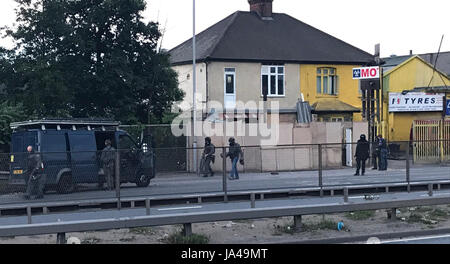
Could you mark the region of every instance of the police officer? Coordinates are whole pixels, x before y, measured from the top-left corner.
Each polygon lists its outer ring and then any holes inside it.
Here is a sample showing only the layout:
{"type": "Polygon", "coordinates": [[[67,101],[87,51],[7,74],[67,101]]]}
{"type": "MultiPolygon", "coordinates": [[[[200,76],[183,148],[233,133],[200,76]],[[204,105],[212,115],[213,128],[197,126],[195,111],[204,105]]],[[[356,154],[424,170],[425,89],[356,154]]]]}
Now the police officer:
{"type": "Polygon", "coordinates": [[[44,191],[45,183],[45,177],[42,172],[43,172],[43,165],[41,155],[35,152],[32,146],[28,146],[27,149],[28,153],[27,164],[26,182],[27,184],[26,193],[24,197],[26,199],[30,199],[33,194],[36,194],[36,199],[42,199],[44,191]]]}
{"type": "Polygon", "coordinates": [[[113,146],[112,148],[111,141],[112,140],[106,139],[105,142],[105,146],[106,146],[102,151],[101,158],[103,168],[108,190],[112,190],[114,187],[114,182],[115,160],[115,150],[113,146]]]}
{"type": "Polygon", "coordinates": [[[206,136],[205,141],[205,145],[203,155],[202,153],[201,169],[203,176],[204,177],[208,177],[210,174],[211,178],[214,174],[211,167],[211,162],[215,163],[214,162],[215,158],[214,152],[215,154],[215,148],[214,144],[211,143],[211,138],[206,136]]]}
{"type": "MultiPolygon", "coordinates": [[[[237,164],[239,161],[242,165],[244,164],[243,153],[241,148],[239,144],[235,142],[235,138],[230,138],[229,141],[229,152],[226,153],[226,157],[224,158],[230,157],[232,164],[232,170],[231,168],[229,179],[232,180],[238,180],[239,176],[237,168],[237,164]]],[[[221,153],[221,157],[223,158],[223,156],[221,153]]]]}
{"type": "Polygon", "coordinates": [[[379,158],[380,155],[378,143],[379,143],[378,137],[377,136],[372,144],[372,156],[373,166],[372,170],[378,170],[379,158]]]}
{"type": "Polygon", "coordinates": [[[379,158],[378,170],[382,171],[387,170],[387,160],[388,152],[386,140],[381,136],[383,135],[378,135],[378,142],[379,158]]]}
{"type": "Polygon", "coordinates": [[[365,175],[365,169],[366,161],[369,157],[369,143],[366,139],[366,137],[363,133],[357,143],[356,151],[355,156],[357,163],[357,169],[355,174],[354,175],[358,177],[361,169],[361,175],[365,175]]]}

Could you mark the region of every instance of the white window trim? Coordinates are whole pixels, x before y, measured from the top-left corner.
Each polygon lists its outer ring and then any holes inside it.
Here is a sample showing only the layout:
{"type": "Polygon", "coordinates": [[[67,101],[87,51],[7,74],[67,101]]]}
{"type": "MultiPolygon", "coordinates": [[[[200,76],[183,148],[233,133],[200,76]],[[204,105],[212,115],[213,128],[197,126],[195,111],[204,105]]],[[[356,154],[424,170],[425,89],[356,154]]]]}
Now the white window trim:
{"type": "Polygon", "coordinates": [[[268,81],[268,93],[267,97],[270,98],[281,98],[286,97],[286,67],[283,65],[262,65],[261,68],[261,74],[260,78],[261,82],[260,93],[261,91],[261,97],[263,97],[263,84],[262,80],[264,75],[268,75],[269,80],[268,81]],[[283,95],[279,95],[278,92],[278,76],[283,76],[284,85],[283,90],[283,95]],[[275,75],[276,79],[276,94],[270,94],[271,86],[270,77],[275,75]],[[275,73],[271,73],[271,67],[275,67],[277,72],[275,73]],[[278,73],[278,68],[280,67],[284,68],[283,69],[283,73],[278,73]]]}
{"type": "Polygon", "coordinates": [[[236,69],[231,67],[228,67],[224,68],[224,95],[226,95],[227,94],[226,89],[227,81],[226,79],[227,75],[233,75],[233,81],[234,93],[233,93],[236,97],[236,69]],[[227,69],[232,69],[235,71],[227,71],[227,69]]]}

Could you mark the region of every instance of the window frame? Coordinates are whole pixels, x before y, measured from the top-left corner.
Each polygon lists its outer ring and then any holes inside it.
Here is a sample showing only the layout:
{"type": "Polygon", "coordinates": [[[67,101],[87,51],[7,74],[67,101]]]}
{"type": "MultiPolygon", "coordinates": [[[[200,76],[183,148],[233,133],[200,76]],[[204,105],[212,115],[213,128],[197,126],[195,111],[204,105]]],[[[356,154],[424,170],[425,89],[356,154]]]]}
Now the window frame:
{"type": "Polygon", "coordinates": [[[224,68],[224,95],[232,95],[232,94],[236,96],[236,68],[231,67],[228,67],[224,68]],[[232,75],[233,77],[233,91],[235,91],[231,94],[232,93],[227,93],[227,75],[232,75]]]}
{"type": "Polygon", "coordinates": [[[262,65],[261,68],[261,88],[260,86],[261,97],[263,97],[263,82],[264,76],[267,76],[268,80],[268,92],[267,97],[270,98],[281,98],[286,97],[286,69],[285,65],[262,65]],[[282,76],[283,78],[283,94],[279,94],[279,77],[282,76]],[[271,91],[272,86],[271,85],[271,78],[275,76],[275,94],[272,94],[271,91]],[[275,73],[272,73],[272,68],[276,68],[275,73]],[[282,73],[279,72],[280,68],[282,68],[282,73]]]}
{"type": "Polygon", "coordinates": [[[316,94],[318,95],[333,96],[338,96],[339,94],[339,76],[337,73],[337,69],[333,67],[318,67],[316,70],[316,94]],[[319,78],[320,80],[320,92],[319,89],[319,78]],[[326,91],[325,93],[325,89],[326,87],[326,91]],[[325,82],[326,79],[326,84],[325,82]]]}

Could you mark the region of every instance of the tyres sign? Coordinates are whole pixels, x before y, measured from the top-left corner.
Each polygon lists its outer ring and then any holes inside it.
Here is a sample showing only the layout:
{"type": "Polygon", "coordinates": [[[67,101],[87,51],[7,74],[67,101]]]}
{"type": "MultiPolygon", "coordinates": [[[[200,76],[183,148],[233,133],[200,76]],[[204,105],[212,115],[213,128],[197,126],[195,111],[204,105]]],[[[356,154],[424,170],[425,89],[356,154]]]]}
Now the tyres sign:
{"type": "Polygon", "coordinates": [[[401,93],[389,93],[389,112],[427,112],[434,111],[443,112],[443,104],[444,94],[437,94],[415,93],[408,93],[404,95],[401,93]]]}
{"type": "Polygon", "coordinates": [[[354,68],[353,71],[353,79],[376,79],[380,77],[380,67],[364,67],[362,68],[354,68]]]}

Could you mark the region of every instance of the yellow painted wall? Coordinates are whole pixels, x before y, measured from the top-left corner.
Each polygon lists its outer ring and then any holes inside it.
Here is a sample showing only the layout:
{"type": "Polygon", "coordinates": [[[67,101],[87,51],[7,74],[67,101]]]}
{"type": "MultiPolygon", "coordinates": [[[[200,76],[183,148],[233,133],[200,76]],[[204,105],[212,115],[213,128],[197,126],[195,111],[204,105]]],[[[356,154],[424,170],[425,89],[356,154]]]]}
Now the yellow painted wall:
{"type": "MultiPolygon", "coordinates": [[[[433,67],[417,57],[413,57],[390,71],[385,73],[383,77],[383,117],[384,123],[383,132],[383,136],[390,141],[404,141],[410,139],[410,130],[414,119],[415,120],[434,120],[442,118],[442,112],[420,112],[398,113],[389,113],[389,92],[401,92],[405,90],[411,90],[418,87],[427,87],[433,74],[433,67]]],[[[450,86],[450,80],[446,76],[436,72],[430,86],[444,86],[444,81],[447,86],[450,86]],[[442,79],[438,76],[441,75],[442,79]]]]}
{"type": "MultiPolygon", "coordinates": [[[[309,101],[311,105],[322,99],[337,99],[353,106],[362,110],[361,94],[359,92],[359,80],[353,80],[353,68],[361,67],[361,65],[340,65],[318,64],[314,64],[312,65],[300,65],[300,92],[304,94],[305,101],[309,101]],[[338,95],[331,95],[317,94],[317,86],[316,82],[317,74],[317,69],[322,67],[326,67],[335,68],[339,78],[338,91],[338,95]]],[[[353,121],[357,122],[362,121],[362,117],[361,113],[355,113],[353,116],[353,121]]],[[[336,114],[338,117],[343,115],[336,114]]]]}

